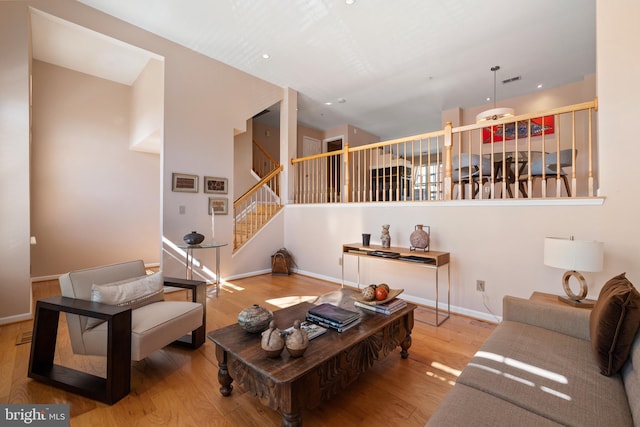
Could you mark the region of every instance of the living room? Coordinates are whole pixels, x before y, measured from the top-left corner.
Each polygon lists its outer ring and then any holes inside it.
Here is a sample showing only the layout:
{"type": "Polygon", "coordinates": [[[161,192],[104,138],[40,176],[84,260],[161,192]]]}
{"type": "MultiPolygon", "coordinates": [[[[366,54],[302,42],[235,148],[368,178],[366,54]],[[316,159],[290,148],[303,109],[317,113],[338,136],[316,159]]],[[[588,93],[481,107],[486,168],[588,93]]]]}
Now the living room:
{"type": "MultiPolygon", "coordinates": [[[[639,150],[625,124],[632,123],[636,100],[635,82],[639,61],[629,53],[635,51],[640,37],[631,17],[638,6],[629,2],[614,5],[597,0],[597,69],[594,89],[598,99],[598,146],[599,196],[604,198],[602,205],[510,203],[474,205],[432,205],[428,204],[381,206],[289,206],[244,250],[234,255],[228,250],[222,251],[222,278],[233,278],[269,270],[269,255],[284,246],[295,254],[299,273],[335,281],[339,280],[341,244],[359,240],[362,232],[368,231],[376,241],[381,224],[391,224],[393,242],[406,243],[415,223],[431,225],[434,249],[452,252],[452,304],[458,312],[490,319],[485,303],[497,317],[501,316],[501,301],[504,294],[528,298],[533,291],[561,293],[560,271],[543,266],[543,237],[573,235],[580,239],[601,240],[605,245],[604,271],[589,275],[590,297],[595,297],[607,279],[625,270],[632,283],[640,276],[640,270],[632,255],[638,252],[639,233],[634,216],[637,203],[632,191],[638,175],[634,162],[639,150]],[[487,285],[484,295],[476,292],[476,279],[483,279],[487,285]]],[[[2,155],[4,225],[1,234],[7,244],[2,250],[2,272],[7,281],[0,291],[3,302],[0,313],[3,323],[28,319],[31,315],[30,176],[29,143],[28,10],[30,6],[165,56],[165,149],[158,172],[163,177],[158,223],[163,231],[152,238],[154,246],[147,262],[163,264],[169,274],[183,275],[183,267],[161,253],[161,236],[178,243],[191,229],[206,230],[211,226],[203,193],[193,197],[171,191],[171,172],[233,177],[232,153],[233,129],[245,129],[246,118],[282,99],[284,110],[295,104],[296,92],[271,85],[75,2],[22,1],[1,4],[3,40],[14,40],[12,47],[4,45],[2,57],[15,59],[19,67],[2,66],[4,102],[10,100],[20,107],[18,117],[4,109],[0,119],[3,124],[2,155]],[[188,216],[181,217],[177,206],[185,205],[188,216]],[[8,70],[22,70],[17,76],[8,70]]],[[[96,263],[104,264],[140,256],[141,250],[131,243],[135,235],[104,246],[110,239],[94,226],[92,251],[86,251],[86,242],[66,248],[65,259],[75,260],[79,252],[94,252],[96,263]]],[[[422,281],[424,277],[402,271],[386,272],[372,269],[363,282],[392,281],[422,281]]],[[[220,240],[229,240],[232,219],[229,215],[216,217],[220,240]]],[[[286,135],[295,135],[295,120],[291,116],[282,130],[286,135]]],[[[279,160],[285,165],[295,155],[293,143],[279,160]]],[[[204,255],[203,261],[213,266],[213,256],[204,255]]],[[[426,293],[415,297],[430,301],[433,297],[426,293]]],[[[55,275],[65,271],[47,271],[41,275],[55,275]]]]}

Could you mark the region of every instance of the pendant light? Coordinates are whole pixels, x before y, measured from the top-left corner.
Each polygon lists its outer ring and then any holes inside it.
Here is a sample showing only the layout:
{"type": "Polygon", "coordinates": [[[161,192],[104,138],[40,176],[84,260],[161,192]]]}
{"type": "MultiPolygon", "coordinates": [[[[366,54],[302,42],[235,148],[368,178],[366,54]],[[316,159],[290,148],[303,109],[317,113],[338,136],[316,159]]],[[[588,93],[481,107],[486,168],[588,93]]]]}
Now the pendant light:
{"type": "Polygon", "coordinates": [[[484,111],[480,113],[476,116],[476,123],[479,123],[487,121],[496,120],[507,117],[511,117],[515,115],[515,109],[506,107],[498,108],[496,106],[496,84],[497,72],[500,68],[500,66],[494,66],[490,69],[494,74],[494,85],[493,100],[494,108],[484,111]]]}

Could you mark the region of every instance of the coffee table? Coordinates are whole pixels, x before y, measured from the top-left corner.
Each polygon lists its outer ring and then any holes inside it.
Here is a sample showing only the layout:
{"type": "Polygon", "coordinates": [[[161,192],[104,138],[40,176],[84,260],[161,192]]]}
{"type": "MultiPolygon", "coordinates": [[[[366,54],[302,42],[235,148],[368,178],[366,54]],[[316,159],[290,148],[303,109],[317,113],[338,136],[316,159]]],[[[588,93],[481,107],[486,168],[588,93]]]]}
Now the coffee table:
{"type": "MultiPolygon", "coordinates": [[[[261,334],[251,334],[243,330],[237,323],[208,333],[208,338],[214,342],[219,366],[218,379],[221,386],[220,391],[223,396],[230,396],[233,389],[232,381],[261,400],[262,404],[280,412],[282,416],[282,425],[287,427],[300,426],[302,422],[301,412],[304,407],[312,408],[327,400],[345,388],[371,367],[376,360],[383,358],[397,347],[401,347],[400,355],[403,360],[408,357],[416,305],[410,303],[403,309],[391,315],[376,314],[359,310],[353,306],[352,290],[344,289],[318,298],[315,304],[326,302],[362,312],[362,323],[342,333],[331,330],[309,342],[309,346],[302,357],[292,359],[285,348],[279,358],[268,358],[260,345],[261,334]]],[[[307,312],[314,304],[302,303],[274,312],[274,319],[278,328],[284,329],[292,325],[294,320],[303,320],[307,312]]]]}

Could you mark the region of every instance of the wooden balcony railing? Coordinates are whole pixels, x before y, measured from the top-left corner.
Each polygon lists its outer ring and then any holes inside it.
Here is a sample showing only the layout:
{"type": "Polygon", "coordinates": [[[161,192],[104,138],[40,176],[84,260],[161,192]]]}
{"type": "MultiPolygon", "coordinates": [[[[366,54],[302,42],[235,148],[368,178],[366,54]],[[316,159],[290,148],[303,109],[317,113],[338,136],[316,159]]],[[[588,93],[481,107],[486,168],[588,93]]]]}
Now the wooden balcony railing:
{"type": "Polygon", "coordinates": [[[594,113],[597,109],[597,100],[551,110],[454,128],[448,123],[443,130],[352,148],[347,144],[340,150],[291,160],[294,179],[294,203],[325,203],[458,200],[463,199],[482,199],[595,197],[596,183],[596,144],[594,140],[594,113]]]}

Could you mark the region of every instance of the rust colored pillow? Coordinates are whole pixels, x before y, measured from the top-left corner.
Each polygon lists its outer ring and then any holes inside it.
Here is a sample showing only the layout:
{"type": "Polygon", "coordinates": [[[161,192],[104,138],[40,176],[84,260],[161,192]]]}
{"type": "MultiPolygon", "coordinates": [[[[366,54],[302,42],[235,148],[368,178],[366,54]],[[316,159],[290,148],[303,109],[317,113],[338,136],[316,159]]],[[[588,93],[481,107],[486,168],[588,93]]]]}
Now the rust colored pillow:
{"type": "Polygon", "coordinates": [[[626,278],[625,272],[609,280],[603,287],[592,311],[590,317],[590,334],[593,351],[602,375],[609,376],[614,375],[620,370],[627,359],[630,349],[640,325],[640,294],[626,278]]]}

